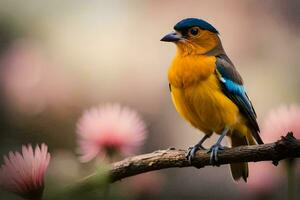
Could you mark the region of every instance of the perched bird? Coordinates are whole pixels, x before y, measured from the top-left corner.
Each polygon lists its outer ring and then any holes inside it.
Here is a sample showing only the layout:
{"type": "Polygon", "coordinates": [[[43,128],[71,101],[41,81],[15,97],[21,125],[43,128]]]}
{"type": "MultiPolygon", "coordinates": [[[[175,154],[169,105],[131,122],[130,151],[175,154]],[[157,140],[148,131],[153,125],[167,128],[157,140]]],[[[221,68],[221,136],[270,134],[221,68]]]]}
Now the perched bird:
{"type": "MultiPolygon", "coordinates": [[[[174,26],[175,32],[168,34],[161,39],[161,41],[176,43],[177,49],[177,53],[170,66],[168,73],[169,86],[173,102],[178,113],[193,126],[201,131],[205,134],[201,140],[188,151],[187,158],[191,164],[197,150],[204,149],[202,143],[214,133],[221,135],[216,143],[209,149],[210,155],[210,160],[212,164],[217,164],[218,159],[217,154],[219,150],[225,149],[221,144],[222,139],[227,135],[231,140],[232,147],[244,145],[264,144],[259,135],[259,127],[256,120],[256,115],[255,111],[243,85],[243,80],[224,50],[222,46],[218,31],[210,24],[203,20],[195,18],[188,18],[179,22],[174,26]]],[[[248,172],[248,163],[234,163],[230,165],[233,178],[236,180],[242,178],[247,182],[248,172]]]]}

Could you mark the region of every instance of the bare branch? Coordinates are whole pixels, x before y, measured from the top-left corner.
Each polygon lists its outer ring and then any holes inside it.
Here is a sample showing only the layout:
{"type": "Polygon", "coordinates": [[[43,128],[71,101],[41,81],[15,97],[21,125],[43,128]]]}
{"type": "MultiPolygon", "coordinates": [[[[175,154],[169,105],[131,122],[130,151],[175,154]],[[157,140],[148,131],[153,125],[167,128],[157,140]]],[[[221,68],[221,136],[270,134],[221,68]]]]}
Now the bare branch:
{"type": "MultiPolygon", "coordinates": [[[[151,171],[168,168],[183,167],[189,167],[193,166],[197,168],[200,168],[211,165],[209,161],[210,155],[204,150],[199,150],[191,166],[185,156],[187,152],[184,150],[176,150],[174,147],[166,150],[159,150],[152,153],[134,156],[112,164],[112,168],[110,171],[110,178],[111,182],[115,182],[124,178],[151,171]]],[[[268,144],[247,146],[242,146],[234,148],[229,148],[219,152],[218,155],[218,165],[227,164],[237,162],[247,162],[270,161],[277,165],[279,161],[283,159],[300,157],[300,141],[295,139],[292,133],[288,133],[287,135],[277,142],[268,144]]]]}

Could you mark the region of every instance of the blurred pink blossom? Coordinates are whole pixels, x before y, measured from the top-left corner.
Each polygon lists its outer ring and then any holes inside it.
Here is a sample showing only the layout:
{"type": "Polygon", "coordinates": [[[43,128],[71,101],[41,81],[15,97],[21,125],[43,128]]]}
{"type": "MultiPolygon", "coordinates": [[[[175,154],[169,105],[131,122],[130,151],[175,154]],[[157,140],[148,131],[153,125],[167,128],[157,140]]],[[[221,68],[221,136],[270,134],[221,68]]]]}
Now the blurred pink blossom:
{"type": "Polygon", "coordinates": [[[8,156],[4,156],[4,163],[0,169],[0,186],[4,189],[11,192],[15,193],[27,199],[41,199],[43,193],[44,185],[44,176],[50,161],[50,156],[47,145],[43,144],[39,148],[38,144],[33,151],[32,145],[22,146],[22,154],[18,152],[9,152],[8,156]]]}
{"type": "Polygon", "coordinates": [[[74,96],[74,89],[67,75],[62,69],[51,62],[43,53],[43,49],[35,41],[25,40],[17,40],[4,54],[1,58],[0,63],[2,66],[1,79],[6,97],[12,108],[18,111],[29,114],[36,114],[41,112],[48,107],[53,108],[59,107],[60,108],[66,105],[69,105],[74,96]]]}
{"type": "Polygon", "coordinates": [[[121,155],[129,155],[135,153],[142,144],[146,136],[146,129],[145,124],[135,111],[127,107],[122,107],[118,104],[109,104],[105,105],[92,108],[84,112],[82,116],[79,120],[77,126],[78,142],[79,146],[80,160],[83,162],[87,162],[94,158],[98,155],[103,156],[107,155],[111,156],[112,153],[117,153],[121,155]]]}
{"type": "Polygon", "coordinates": [[[300,108],[299,106],[294,104],[289,106],[283,105],[279,107],[276,109],[270,111],[270,112],[265,119],[262,128],[261,134],[264,142],[267,143],[273,142],[280,139],[281,136],[285,136],[287,133],[292,131],[295,137],[299,139],[300,137],[300,108]]]}

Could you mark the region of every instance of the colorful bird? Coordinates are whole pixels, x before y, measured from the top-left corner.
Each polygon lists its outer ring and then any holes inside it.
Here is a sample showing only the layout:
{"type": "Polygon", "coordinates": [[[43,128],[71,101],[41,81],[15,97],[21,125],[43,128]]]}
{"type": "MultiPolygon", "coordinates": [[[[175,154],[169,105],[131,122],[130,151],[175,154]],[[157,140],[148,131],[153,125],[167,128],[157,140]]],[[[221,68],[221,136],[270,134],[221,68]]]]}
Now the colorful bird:
{"type": "MultiPolygon", "coordinates": [[[[190,148],[187,157],[191,164],[197,150],[204,149],[202,143],[214,133],[221,135],[216,143],[209,149],[210,155],[210,160],[212,164],[217,164],[218,159],[217,154],[219,150],[225,149],[221,144],[222,139],[227,135],[231,140],[232,147],[244,145],[264,144],[259,135],[260,130],[256,120],[256,115],[255,111],[243,85],[243,80],[224,50],[218,35],[220,33],[210,24],[203,20],[195,18],[188,18],[179,22],[174,26],[175,32],[168,34],[161,39],[161,41],[176,43],[177,49],[177,53],[170,66],[168,74],[169,86],[173,102],[177,111],[185,119],[193,126],[202,131],[205,135],[197,144],[190,148]]],[[[230,165],[233,178],[236,180],[242,178],[247,182],[248,172],[248,163],[235,163],[230,165]]]]}

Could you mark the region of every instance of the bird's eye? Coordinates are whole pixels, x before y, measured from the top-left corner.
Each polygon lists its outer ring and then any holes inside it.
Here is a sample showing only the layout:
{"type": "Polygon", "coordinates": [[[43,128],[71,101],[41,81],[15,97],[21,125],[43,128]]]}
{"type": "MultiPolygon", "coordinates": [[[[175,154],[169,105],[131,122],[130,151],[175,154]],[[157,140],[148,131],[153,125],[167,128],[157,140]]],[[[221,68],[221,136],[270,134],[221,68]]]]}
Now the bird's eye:
{"type": "Polygon", "coordinates": [[[198,27],[194,27],[190,29],[189,32],[191,36],[195,36],[199,34],[199,28],[198,27]]]}

